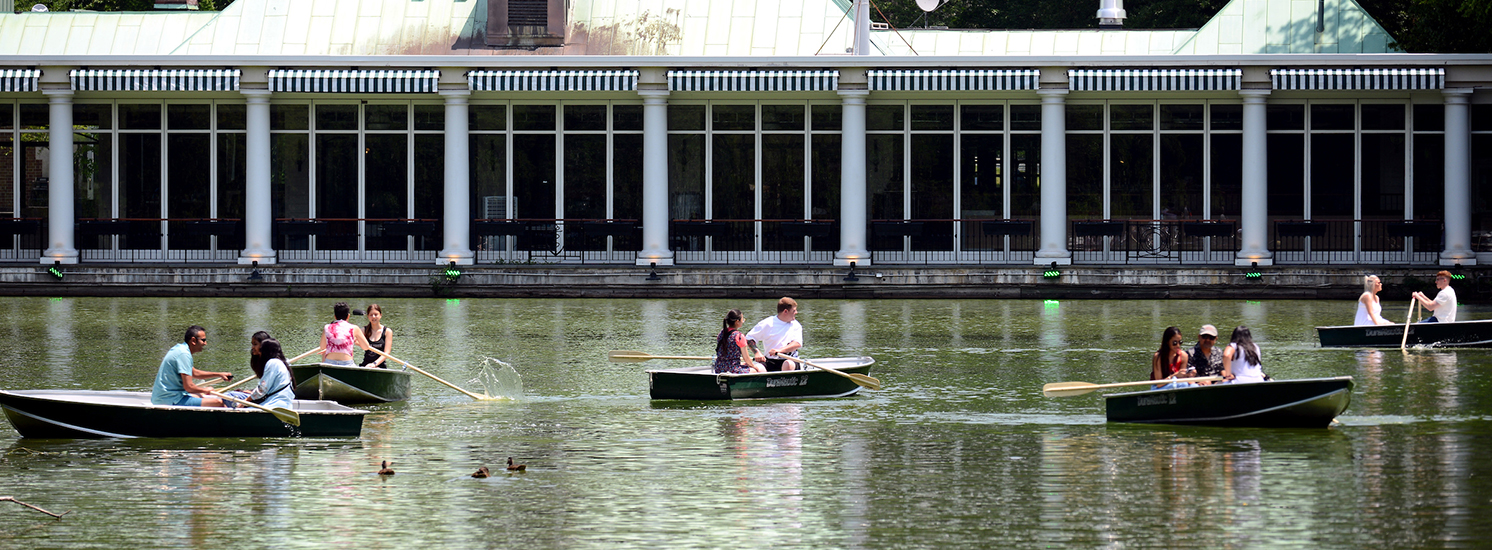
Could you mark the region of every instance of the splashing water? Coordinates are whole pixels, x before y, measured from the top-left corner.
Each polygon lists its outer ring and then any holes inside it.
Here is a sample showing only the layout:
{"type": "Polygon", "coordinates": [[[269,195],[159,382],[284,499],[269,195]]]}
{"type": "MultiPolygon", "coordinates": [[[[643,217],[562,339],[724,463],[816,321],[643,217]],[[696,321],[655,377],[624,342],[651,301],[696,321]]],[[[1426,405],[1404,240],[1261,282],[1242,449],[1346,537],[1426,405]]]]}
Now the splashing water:
{"type": "Polygon", "coordinates": [[[501,360],[484,356],[476,378],[468,383],[482,387],[485,394],[494,397],[515,400],[522,395],[523,389],[521,377],[513,366],[501,360]]]}

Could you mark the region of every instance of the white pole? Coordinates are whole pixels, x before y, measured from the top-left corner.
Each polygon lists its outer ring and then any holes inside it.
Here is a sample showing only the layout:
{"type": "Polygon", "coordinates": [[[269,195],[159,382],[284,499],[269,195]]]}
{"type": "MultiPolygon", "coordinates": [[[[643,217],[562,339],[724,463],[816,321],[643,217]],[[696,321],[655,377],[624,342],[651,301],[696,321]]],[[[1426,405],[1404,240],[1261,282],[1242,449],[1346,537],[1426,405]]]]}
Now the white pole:
{"type": "Polygon", "coordinates": [[[1261,266],[1272,265],[1272,254],[1267,247],[1268,226],[1267,175],[1267,134],[1266,101],[1270,90],[1242,90],[1243,108],[1241,194],[1241,245],[1235,259],[1235,265],[1246,266],[1256,263],[1261,266]]]}
{"type": "Polygon", "coordinates": [[[1041,245],[1034,258],[1034,265],[1047,265],[1054,262],[1060,265],[1071,265],[1071,252],[1066,248],[1067,240],[1066,178],[1065,101],[1066,89],[1042,89],[1037,92],[1042,97],[1040,173],[1040,239],[1041,245]]]}
{"type": "Polygon", "coordinates": [[[436,265],[448,265],[450,261],[460,265],[472,265],[476,259],[470,245],[470,230],[472,217],[470,203],[468,102],[470,90],[443,90],[439,92],[445,99],[444,145],[445,149],[444,183],[444,218],[443,222],[444,246],[436,260],[436,265]]]}
{"type": "Polygon", "coordinates": [[[637,259],[637,266],[647,266],[654,263],[660,266],[673,266],[673,253],[669,248],[668,167],[667,100],[668,90],[638,90],[644,101],[643,214],[643,243],[637,259]]]}
{"type": "Polygon", "coordinates": [[[44,90],[45,94],[50,98],[49,115],[49,156],[48,227],[49,245],[40,259],[41,264],[50,265],[57,261],[66,264],[78,264],[79,254],[74,245],[74,150],[72,104],[72,90],[44,90]]]}
{"type": "Polygon", "coordinates": [[[840,227],[840,249],[835,255],[834,266],[848,266],[854,261],[857,267],[870,266],[871,262],[866,239],[868,213],[867,208],[866,109],[866,100],[869,90],[839,90],[842,101],[841,200],[840,227]]]}
{"type": "Polygon", "coordinates": [[[1469,183],[1470,152],[1469,107],[1470,89],[1447,89],[1443,91],[1444,97],[1444,190],[1445,202],[1444,225],[1445,236],[1444,249],[1440,256],[1440,265],[1476,265],[1476,256],[1469,246],[1471,236],[1469,183]]]}
{"type": "Polygon", "coordinates": [[[870,9],[869,0],[855,0],[854,9],[854,17],[855,29],[854,38],[853,55],[870,55],[869,41],[870,27],[870,9]]]}
{"type": "Polygon", "coordinates": [[[240,90],[246,99],[246,141],[245,145],[246,169],[244,221],[245,248],[238,259],[240,266],[257,262],[262,265],[276,264],[277,257],[272,238],[273,211],[272,206],[272,187],[270,90],[251,90],[240,90]]]}

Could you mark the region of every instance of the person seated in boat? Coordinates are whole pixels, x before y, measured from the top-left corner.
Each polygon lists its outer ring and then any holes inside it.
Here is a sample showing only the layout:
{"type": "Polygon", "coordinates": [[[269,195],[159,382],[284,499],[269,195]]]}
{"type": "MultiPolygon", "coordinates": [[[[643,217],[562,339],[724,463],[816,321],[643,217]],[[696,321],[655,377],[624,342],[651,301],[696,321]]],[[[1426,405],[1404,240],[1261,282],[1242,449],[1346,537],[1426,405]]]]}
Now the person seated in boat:
{"type": "MultiPolygon", "coordinates": [[[[263,339],[254,341],[250,368],[259,379],[259,384],[252,392],[230,391],[226,395],[272,408],[291,408],[294,396],[292,376],[289,372],[282,348],[278,341],[268,336],[266,332],[261,331],[254,336],[264,335],[263,339]]],[[[227,401],[224,405],[233,408],[239,406],[231,401],[227,401]]]]}
{"type": "MultiPolygon", "coordinates": [[[[1214,325],[1206,324],[1199,329],[1198,342],[1188,353],[1188,366],[1195,376],[1203,377],[1221,375],[1223,371],[1224,357],[1223,350],[1215,345],[1219,333],[1214,325]]],[[[1194,382],[1200,385],[1206,385],[1212,383],[1205,381],[1194,382]]]]}
{"type": "Polygon", "coordinates": [[[1426,323],[1443,322],[1455,322],[1457,309],[1457,299],[1455,291],[1450,287],[1451,273],[1443,270],[1437,273],[1435,277],[1435,284],[1439,291],[1433,300],[1429,299],[1424,293],[1416,291],[1411,296],[1426,309],[1432,312],[1432,316],[1420,322],[1426,323]]]}
{"type": "Polygon", "coordinates": [[[195,368],[193,364],[193,355],[205,349],[207,338],[204,327],[193,325],[187,329],[183,342],[175,345],[167,352],[160,366],[152,389],[151,402],[156,405],[219,407],[224,405],[220,398],[210,394],[210,388],[196,384],[194,379],[212,379],[231,380],[232,373],[203,371],[195,368]]]}
{"type": "Polygon", "coordinates": [[[366,350],[373,349],[364,335],[362,328],[347,321],[351,310],[346,302],[339,302],[334,305],[334,312],[335,322],[325,325],[318,349],[314,352],[322,354],[322,363],[330,365],[351,367],[355,365],[352,354],[354,345],[366,350]]]}
{"type": "MultiPolygon", "coordinates": [[[[1189,355],[1182,347],[1181,331],[1178,327],[1172,326],[1164,330],[1160,349],[1152,356],[1152,370],[1150,379],[1160,381],[1176,378],[1185,378],[1192,377],[1192,373],[1188,367],[1189,355]]],[[[1191,386],[1188,382],[1172,382],[1155,386],[1155,389],[1166,389],[1191,386]]]]}
{"type": "MultiPolygon", "coordinates": [[[[369,344],[374,348],[380,350],[385,354],[391,354],[393,333],[391,329],[381,324],[382,315],[381,306],[375,303],[368,305],[365,314],[370,322],[363,330],[369,344]]],[[[384,356],[366,349],[362,359],[361,366],[368,367],[387,368],[384,356]]]]}
{"type": "Polygon", "coordinates": [[[802,326],[796,319],[798,308],[796,301],[788,297],[783,297],[778,302],[776,315],[767,317],[755,325],[745,336],[755,362],[763,364],[767,372],[790,371],[797,368],[794,359],[803,344],[803,335],[802,326]]]}
{"type": "Polygon", "coordinates": [[[722,330],[717,336],[716,355],[712,370],[717,374],[729,373],[736,374],[744,374],[756,372],[765,372],[765,368],[756,363],[748,349],[746,337],[739,330],[743,323],[744,317],[741,311],[737,309],[730,309],[724,317],[722,330]]]}
{"type": "Polygon", "coordinates": [[[1259,346],[1253,342],[1250,330],[1245,326],[1238,326],[1233,331],[1228,345],[1224,352],[1224,371],[1222,375],[1228,383],[1250,383],[1267,381],[1268,377],[1263,373],[1261,356],[1259,346]]]}
{"type": "Polygon", "coordinates": [[[1377,275],[1366,275],[1364,279],[1364,291],[1358,301],[1358,307],[1353,325],[1388,325],[1394,324],[1381,316],[1382,306],[1377,293],[1382,290],[1382,283],[1377,275]]]}

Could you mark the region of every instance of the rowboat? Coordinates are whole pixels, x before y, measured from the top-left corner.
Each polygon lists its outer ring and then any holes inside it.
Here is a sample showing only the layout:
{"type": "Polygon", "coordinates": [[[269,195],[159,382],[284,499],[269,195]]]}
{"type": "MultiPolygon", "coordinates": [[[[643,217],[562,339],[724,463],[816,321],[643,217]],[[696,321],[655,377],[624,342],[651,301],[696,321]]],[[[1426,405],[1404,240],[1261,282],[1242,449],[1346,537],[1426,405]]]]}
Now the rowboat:
{"type": "Polygon", "coordinates": [[[293,427],[280,421],[271,413],[251,408],[188,407],[151,404],[149,392],[66,390],[0,390],[0,407],[21,437],[49,439],[171,437],[359,437],[365,411],[349,408],[330,401],[292,401],[292,408],[300,416],[301,426],[293,427]]]}
{"type": "Polygon", "coordinates": [[[1106,414],[1108,422],[1176,424],[1243,427],[1283,427],[1324,428],[1349,405],[1351,397],[1352,377],[1338,377],[1237,384],[1223,384],[1111,394],[1106,396],[1106,414]]]}
{"type": "Polygon", "coordinates": [[[329,400],[344,404],[384,403],[407,400],[410,395],[410,374],[404,370],[369,367],[332,365],[323,363],[290,365],[290,369],[295,383],[294,391],[297,398],[307,400],[329,400]]]}
{"type": "MultiPolygon", "coordinates": [[[[690,367],[648,371],[651,399],[724,400],[783,398],[808,398],[841,397],[855,394],[861,388],[853,380],[810,366],[802,370],[744,374],[715,374],[711,366],[690,367]]],[[[874,358],[852,357],[813,359],[813,362],[842,372],[868,375],[874,358]]]]}
{"type": "Polygon", "coordinates": [[[1492,347],[1492,319],[1441,323],[1418,323],[1409,325],[1407,340],[1405,340],[1405,324],[1370,326],[1332,326],[1316,327],[1322,347],[1360,347],[1397,348],[1403,345],[1441,347],[1492,347]]]}

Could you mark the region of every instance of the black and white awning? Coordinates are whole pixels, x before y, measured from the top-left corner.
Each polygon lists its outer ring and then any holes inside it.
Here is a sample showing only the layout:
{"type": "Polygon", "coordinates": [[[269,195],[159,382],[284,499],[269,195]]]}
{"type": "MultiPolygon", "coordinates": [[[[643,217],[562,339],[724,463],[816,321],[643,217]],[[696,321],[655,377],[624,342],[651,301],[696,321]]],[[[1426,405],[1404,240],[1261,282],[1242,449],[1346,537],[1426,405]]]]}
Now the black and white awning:
{"type": "Polygon", "coordinates": [[[270,92],[305,93],[434,93],[438,91],[439,71],[433,70],[270,70],[268,74],[270,92]]]}
{"type": "Polygon", "coordinates": [[[1068,71],[1070,91],[1117,91],[1121,92],[1176,91],[1222,91],[1239,90],[1241,86],[1242,69],[1076,69],[1068,71]]]}
{"type": "Polygon", "coordinates": [[[838,89],[839,72],[834,70],[770,71],[731,70],[711,71],[686,71],[668,71],[669,91],[745,92],[769,92],[834,91],[838,89]]]}
{"type": "Polygon", "coordinates": [[[15,69],[2,69],[0,73],[0,92],[34,92],[39,90],[39,79],[41,74],[41,70],[15,69]]]}
{"type": "Polygon", "coordinates": [[[78,69],[69,72],[72,91],[239,91],[241,70],[235,69],[78,69]]]}
{"type": "Polygon", "coordinates": [[[871,70],[867,72],[869,89],[873,91],[979,91],[1034,90],[1039,88],[1039,69],[971,69],[967,70],[871,70]]]}
{"type": "Polygon", "coordinates": [[[1271,78],[1274,89],[1285,90],[1439,90],[1445,88],[1445,72],[1443,68],[1388,68],[1384,69],[1271,69],[1271,78]]]}
{"type": "Polygon", "coordinates": [[[471,91],[498,91],[511,92],[552,91],[636,91],[639,72],[635,70],[549,70],[543,71],[514,70],[510,71],[471,71],[466,74],[471,91]]]}

